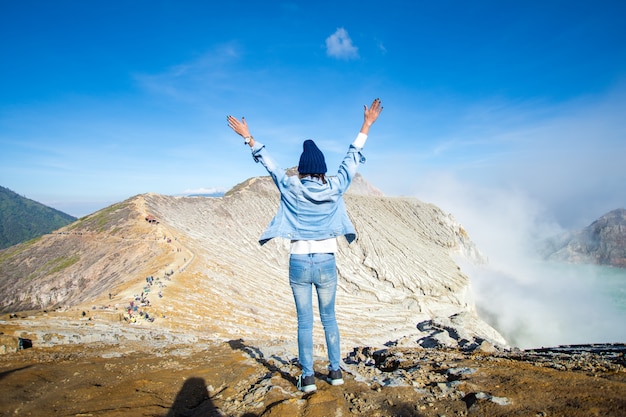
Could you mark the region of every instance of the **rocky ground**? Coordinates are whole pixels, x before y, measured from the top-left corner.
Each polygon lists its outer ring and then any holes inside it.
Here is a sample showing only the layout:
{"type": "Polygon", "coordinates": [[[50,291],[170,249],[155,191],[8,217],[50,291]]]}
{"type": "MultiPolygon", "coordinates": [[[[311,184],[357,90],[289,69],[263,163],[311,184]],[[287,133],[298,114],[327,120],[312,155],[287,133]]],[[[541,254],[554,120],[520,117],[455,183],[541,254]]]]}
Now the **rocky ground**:
{"type": "MultiPolygon", "coordinates": [[[[182,199],[153,195],[138,197],[90,216],[61,231],[0,253],[0,278],[0,288],[6,314],[0,315],[0,416],[249,416],[516,416],[626,416],[625,345],[581,349],[536,351],[505,350],[502,337],[478,317],[468,297],[469,279],[450,257],[461,250],[470,259],[481,260],[463,229],[434,206],[401,199],[354,197],[346,202],[363,237],[349,249],[342,243],[338,255],[339,284],[337,310],[342,337],[344,386],[331,386],[324,381],[324,349],[321,325],[315,325],[317,392],[305,395],[296,389],[297,366],[293,299],[285,278],[287,252],[276,241],[259,248],[256,238],[274,210],[275,196],[241,189],[224,199],[182,199]],[[148,214],[156,214],[160,222],[146,222],[148,214]],[[266,218],[252,218],[249,213],[264,213],[266,218]],[[25,305],[38,311],[23,312],[25,305]]],[[[263,187],[262,181],[248,181],[242,188],[263,187]]]]}
{"type": "MultiPolygon", "coordinates": [[[[317,352],[317,392],[304,395],[295,386],[299,370],[295,359],[283,342],[241,340],[205,340],[166,333],[158,333],[148,327],[118,327],[86,320],[74,324],[75,328],[90,327],[101,333],[104,325],[118,341],[40,345],[0,355],[0,416],[275,416],[472,416],[626,416],[626,345],[528,351],[465,352],[458,349],[436,349],[389,347],[380,349],[361,347],[344,353],[344,386],[331,386],[323,380],[325,374],[323,352],[317,352]]],[[[29,318],[3,316],[0,325],[6,339],[29,318]]],[[[31,315],[30,326],[37,321],[31,315]]]]}

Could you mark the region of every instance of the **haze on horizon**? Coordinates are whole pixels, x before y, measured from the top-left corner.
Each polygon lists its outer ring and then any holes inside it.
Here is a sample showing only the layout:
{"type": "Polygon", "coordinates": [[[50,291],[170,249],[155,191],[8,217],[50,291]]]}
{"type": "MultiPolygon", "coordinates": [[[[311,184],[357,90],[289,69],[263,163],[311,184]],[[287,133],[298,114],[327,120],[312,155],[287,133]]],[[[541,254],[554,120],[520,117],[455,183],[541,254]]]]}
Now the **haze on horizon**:
{"type": "Polygon", "coordinates": [[[270,147],[277,160],[287,166],[295,165],[304,138],[314,138],[325,152],[330,166],[335,166],[360,125],[363,105],[380,96],[386,108],[365,149],[368,161],[361,171],[365,178],[388,195],[409,195],[428,201],[427,188],[444,188],[452,180],[472,189],[494,189],[496,198],[508,198],[508,193],[525,194],[550,219],[565,227],[582,227],[609,210],[626,205],[626,171],[621,164],[626,145],[626,42],[626,3],[614,1],[587,2],[539,1],[511,4],[491,1],[421,4],[394,0],[382,7],[378,2],[281,2],[262,4],[238,1],[221,4],[193,1],[85,2],[70,0],[55,4],[39,1],[0,3],[0,36],[11,41],[0,43],[4,64],[0,70],[0,183],[18,193],[78,217],[146,191],[175,195],[210,189],[226,190],[247,178],[265,174],[225,124],[226,115],[246,116],[256,137],[270,147]]]}

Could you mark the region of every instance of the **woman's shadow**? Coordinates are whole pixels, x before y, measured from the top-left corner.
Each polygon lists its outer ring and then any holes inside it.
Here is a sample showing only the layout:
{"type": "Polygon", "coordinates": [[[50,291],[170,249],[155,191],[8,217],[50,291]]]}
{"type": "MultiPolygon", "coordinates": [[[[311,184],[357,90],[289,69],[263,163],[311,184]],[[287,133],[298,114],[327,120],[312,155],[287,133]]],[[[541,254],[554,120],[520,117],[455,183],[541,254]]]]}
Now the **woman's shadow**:
{"type": "MultiPolygon", "coordinates": [[[[195,377],[191,377],[185,381],[174,402],[165,417],[222,417],[224,414],[220,412],[218,408],[214,405],[208,394],[206,382],[203,378],[195,377]]],[[[256,417],[256,414],[247,413],[243,417],[256,417]]]]}
{"type": "Polygon", "coordinates": [[[206,383],[203,378],[195,377],[191,377],[185,381],[175,400],[165,417],[177,417],[214,416],[221,416],[218,410],[213,404],[208,394],[206,383]]]}

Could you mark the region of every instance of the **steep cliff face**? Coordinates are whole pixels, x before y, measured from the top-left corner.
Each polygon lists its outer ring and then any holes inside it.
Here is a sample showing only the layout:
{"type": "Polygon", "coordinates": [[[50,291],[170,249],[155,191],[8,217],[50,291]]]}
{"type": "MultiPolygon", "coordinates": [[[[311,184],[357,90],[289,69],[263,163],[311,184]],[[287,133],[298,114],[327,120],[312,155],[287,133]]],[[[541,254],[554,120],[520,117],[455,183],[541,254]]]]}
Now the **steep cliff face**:
{"type": "Polygon", "coordinates": [[[548,259],[578,263],[589,263],[626,268],[626,209],[616,209],[604,215],[584,229],[557,237],[548,241],[544,250],[544,254],[548,259]]]}
{"type": "MultiPolygon", "coordinates": [[[[274,340],[292,340],[295,326],[295,309],[287,278],[288,242],[276,238],[262,247],[256,241],[277,210],[279,195],[269,177],[258,177],[242,182],[221,198],[175,197],[153,194],[141,195],[87,217],[30,245],[0,253],[1,305],[4,311],[75,306],[108,305],[122,309],[145,285],[147,276],[161,277],[159,297],[150,293],[150,315],[158,318],[153,325],[220,337],[247,337],[274,340]],[[52,268],[41,267],[56,261],[52,268]]],[[[340,280],[337,299],[337,313],[344,343],[350,346],[380,344],[393,341],[414,345],[425,334],[451,334],[459,340],[485,339],[500,345],[507,344],[500,335],[477,316],[471,295],[469,280],[453,260],[453,256],[464,256],[478,262],[484,260],[461,226],[437,207],[414,199],[384,197],[361,178],[344,200],[358,233],[358,240],[350,245],[340,237],[337,258],[340,280]]],[[[316,325],[317,337],[321,337],[321,326],[316,325]]]]}

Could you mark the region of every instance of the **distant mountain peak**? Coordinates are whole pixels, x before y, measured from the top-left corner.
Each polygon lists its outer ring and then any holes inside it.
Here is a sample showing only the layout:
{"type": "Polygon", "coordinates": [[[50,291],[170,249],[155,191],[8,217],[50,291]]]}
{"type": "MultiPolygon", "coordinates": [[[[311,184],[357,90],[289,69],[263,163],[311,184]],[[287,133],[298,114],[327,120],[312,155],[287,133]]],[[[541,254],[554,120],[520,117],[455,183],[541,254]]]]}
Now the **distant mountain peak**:
{"type": "Polygon", "coordinates": [[[577,263],[584,263],[604,265],[626,268],[626,209],[618,208],[605,214],[581,230],[567,233],[548,240],[543,249],[543,254],[547,259],[577,263]]]}

